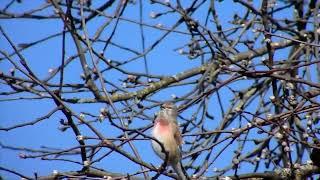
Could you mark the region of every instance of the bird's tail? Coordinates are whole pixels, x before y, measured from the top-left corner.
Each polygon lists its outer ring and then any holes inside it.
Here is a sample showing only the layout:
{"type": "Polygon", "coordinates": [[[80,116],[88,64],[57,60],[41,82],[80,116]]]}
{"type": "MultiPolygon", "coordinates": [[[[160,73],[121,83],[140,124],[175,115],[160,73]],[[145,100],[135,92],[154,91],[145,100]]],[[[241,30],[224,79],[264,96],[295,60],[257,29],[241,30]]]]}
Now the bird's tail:
{"type": "Polygon", "coordinates": [[[181,162],[179,162],[177,163],[172,165],[172,167],[175,172],[178,176],[180,180],[188,180],[189,178],[184,168],[185,167],[183,167],[181,162]]]}

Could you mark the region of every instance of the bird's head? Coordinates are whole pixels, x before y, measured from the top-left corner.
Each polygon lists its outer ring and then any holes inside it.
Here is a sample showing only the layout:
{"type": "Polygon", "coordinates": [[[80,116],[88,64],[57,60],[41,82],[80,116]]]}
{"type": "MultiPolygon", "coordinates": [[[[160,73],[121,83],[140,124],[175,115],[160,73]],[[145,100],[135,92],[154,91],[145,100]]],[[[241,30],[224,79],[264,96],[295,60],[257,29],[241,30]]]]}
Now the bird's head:
{"type": "Polygon", "coordinates": [[[162,114],[167,117],[176,118],[178,114],[177,110],[177,106],[173,103],[171,102],[167,102],[163,104],[160,107],[161,111],[160,109],[160,114],[162,114]]]}

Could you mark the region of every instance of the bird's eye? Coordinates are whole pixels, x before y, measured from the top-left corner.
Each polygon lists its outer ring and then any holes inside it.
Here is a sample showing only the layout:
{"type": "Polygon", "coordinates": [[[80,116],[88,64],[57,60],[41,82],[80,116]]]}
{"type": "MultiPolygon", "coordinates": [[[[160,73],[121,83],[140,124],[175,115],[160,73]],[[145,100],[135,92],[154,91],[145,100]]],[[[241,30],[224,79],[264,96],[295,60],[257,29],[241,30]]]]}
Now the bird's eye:
{"type": "Polygon", "coordinates": [[[162,104],[160,107],[160,109],[172,109],[174,108],[170,105],[166,104],[162,104]]]}

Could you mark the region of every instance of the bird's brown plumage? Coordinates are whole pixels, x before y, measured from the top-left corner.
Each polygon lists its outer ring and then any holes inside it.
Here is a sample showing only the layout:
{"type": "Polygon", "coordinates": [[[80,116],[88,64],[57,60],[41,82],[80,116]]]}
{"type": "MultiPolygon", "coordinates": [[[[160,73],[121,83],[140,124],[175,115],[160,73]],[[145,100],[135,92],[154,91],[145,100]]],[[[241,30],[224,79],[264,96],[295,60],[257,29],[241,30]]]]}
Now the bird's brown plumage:
{"type": "Polygon", "coordinates": [[[177,107],[172,103],[164,103],[161,107],[161,109],[156,118],[154,122],[152,133],[153,137],[159,141],[159,142],[152,140],[152,146],[157,155],[163,160],[167,159],[168,164],[171,165],[178,175],[180,179],[187,179],[186,173],[183,172],[183,168],[181,164],[181,154],[180,147],[183,141],[181,135],[177,121],[177,107]],[[163,145],[164,149],[165,149],[166,153],[164,152],[162,147],[160,143],[163,145]],[[166,158],[166,154],[168,155],[166,158]]]}

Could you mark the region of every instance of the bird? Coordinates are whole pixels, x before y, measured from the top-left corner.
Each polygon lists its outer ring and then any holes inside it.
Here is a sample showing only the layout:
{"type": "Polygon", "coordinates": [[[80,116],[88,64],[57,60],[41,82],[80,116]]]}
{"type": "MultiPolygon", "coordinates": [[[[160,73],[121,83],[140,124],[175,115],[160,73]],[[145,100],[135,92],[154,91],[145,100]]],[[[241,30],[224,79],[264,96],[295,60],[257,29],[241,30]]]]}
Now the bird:
{"type": "Polygon", "coordinates": [[[152,132],[152,137],[158,141],[152,140],[152,147],[156,154],[163,160],[167,160],[168,165],[170,165],[178,176],[178,179],[183,180],[189,179],[186,172],[183,167],[181,161],[181,151],[180,149],[183,142],[177,121],[178,111],[176,105],[171,102],[167,102],[162,104],[158,113],[154,121],[152,132]],[[164,147],[165,153],[163,150],[164,147]],[[160,142],[162,145],[161,147],[160,142]]]}

